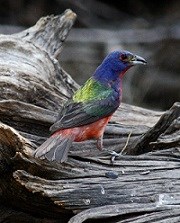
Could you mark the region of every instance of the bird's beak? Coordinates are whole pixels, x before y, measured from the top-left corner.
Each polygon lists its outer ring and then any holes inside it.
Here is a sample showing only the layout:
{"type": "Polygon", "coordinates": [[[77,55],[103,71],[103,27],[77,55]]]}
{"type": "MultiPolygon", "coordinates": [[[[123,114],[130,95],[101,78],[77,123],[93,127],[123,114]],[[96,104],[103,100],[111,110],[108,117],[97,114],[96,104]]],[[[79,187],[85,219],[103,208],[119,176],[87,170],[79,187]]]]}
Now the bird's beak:
{"type": "Polygon", "coordinates": [[[131,60],[130,62],[132,65],[141,64],[146,65],[147,63],[147,61],[143,58],[139,56],[135,55],[131,60]]]}

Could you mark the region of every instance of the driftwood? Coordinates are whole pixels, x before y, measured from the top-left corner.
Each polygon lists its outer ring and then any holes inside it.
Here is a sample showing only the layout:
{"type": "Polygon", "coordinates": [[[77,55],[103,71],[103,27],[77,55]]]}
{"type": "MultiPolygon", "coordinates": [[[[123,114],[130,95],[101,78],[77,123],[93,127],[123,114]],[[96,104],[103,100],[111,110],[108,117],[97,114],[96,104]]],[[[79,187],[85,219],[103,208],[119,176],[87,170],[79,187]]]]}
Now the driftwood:
{"type": "Polygon", "coordinates": [[[79,143],[74,143],[69,154],[68,160],[65,164],[52,163],[34,158],[31,154],[37,146],[41,144],[49,135],[48,129],[54,121],[63,102],[68,99],[78,86],[73,80],[61,67],[57,59],[61,51],[62,45],[77,16],[70,10],[66,10],[64,14],[57,16],[50,16],[40,19],[34,27],[19,33],[7,36],[1,35],[0,42],[0,121],[0,222],[60,222],[79,223],[89,219],[95,222],[102,218],[104,222],[180,222],[180,164],[180,103],[176,103],[166,112],[157,112],[133,106],[122,104],[107,127],[104,138],[104,148],[121,153],[116,159],[113,165],[110,161],[109,154],[105,151],[100,153],[95,147],[94,141],[79,143]]]}

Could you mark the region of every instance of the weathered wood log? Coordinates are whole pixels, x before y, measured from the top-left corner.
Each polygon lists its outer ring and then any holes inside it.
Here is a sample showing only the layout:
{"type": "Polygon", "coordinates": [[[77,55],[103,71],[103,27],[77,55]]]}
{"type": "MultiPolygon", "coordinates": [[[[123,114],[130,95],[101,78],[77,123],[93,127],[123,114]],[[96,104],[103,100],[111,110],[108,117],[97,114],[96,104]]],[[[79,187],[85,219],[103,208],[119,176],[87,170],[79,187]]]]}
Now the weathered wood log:
{"type": "Polygon", "coordinates": [[[40,19],[35,26],[20,33],[9,36],[0,36],[0,87],[1,91],[0,100],[0,201],[0,222],[19,222],[18,216],[25,221],[38,222],[36,221],[62,222],[79,223],[92,218],[94,223],[99,218],[106,218],[106,222],[162,222],[179,222],[180,198],[180,173],[179,169],[180,153],[180,104],[176,102],[168,112],[157,112],[133,106],[122,104],[107,127],[104,138],[104,147],[108,150],[114,150],[122,154],[118,157],[112,166],[107,151],[100,152],[95,149],[95,145],[93,141],[73,144],[67,162],[62,164],[36,159],[32,156],[33,150],[49,136],[49,127],[54,121],[63,102],[68,99],[78,86],[62,68],[56,58],[59,54],[63,43],[76,17],[70,9],[60,16],[51,16],[40,19]],[[128,136],[130,136],[126,148],[122,149],[127,141],[128,136]]]}

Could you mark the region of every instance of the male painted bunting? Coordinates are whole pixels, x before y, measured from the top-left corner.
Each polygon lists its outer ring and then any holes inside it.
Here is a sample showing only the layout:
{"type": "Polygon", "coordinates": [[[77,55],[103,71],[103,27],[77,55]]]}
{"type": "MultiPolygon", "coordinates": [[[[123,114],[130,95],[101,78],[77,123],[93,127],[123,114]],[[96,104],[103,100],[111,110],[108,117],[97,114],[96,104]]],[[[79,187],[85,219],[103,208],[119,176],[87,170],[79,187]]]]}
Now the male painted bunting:
{"type": "Polygon", "coordinates": [[[34,152],[34,156],[51,161],[63,162],[66,161],[69,149],[73,141],[78,142],[90,139],[97,139],[97,148],[101,151],[103,147],[102,143],[104,130],[109,120],[120,104],[122,95],[122,77],[129,68],[137,64],[146,64],[146,60],[141,57],[133,54],[127,51],[114,51],[107,56],[95,71],[91,78],[86,81],[84,85],[79,88],[68,102],[63,106],[55,123],[50,128],[52,135],[34,152]]]}

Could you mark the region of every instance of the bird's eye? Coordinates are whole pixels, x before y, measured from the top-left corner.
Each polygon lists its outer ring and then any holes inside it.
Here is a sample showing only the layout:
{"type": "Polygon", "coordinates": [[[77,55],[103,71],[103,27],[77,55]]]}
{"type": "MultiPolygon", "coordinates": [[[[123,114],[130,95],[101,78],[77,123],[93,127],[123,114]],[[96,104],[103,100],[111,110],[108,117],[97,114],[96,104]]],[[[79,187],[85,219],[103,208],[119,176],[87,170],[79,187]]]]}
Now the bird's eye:
{"type": "Polygon", "coordinates": [[[120,58],[122,61],[126,61],[128,58],[126,54],[121,54],[120,58]]]}

